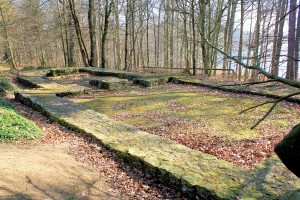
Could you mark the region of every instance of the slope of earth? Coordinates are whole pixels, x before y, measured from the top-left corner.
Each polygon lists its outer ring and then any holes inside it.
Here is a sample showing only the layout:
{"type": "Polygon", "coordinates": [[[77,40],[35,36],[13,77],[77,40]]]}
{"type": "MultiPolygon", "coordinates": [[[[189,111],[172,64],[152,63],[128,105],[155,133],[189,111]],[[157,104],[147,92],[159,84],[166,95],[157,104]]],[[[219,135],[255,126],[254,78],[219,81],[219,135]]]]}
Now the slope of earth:
{"type": "Polygon", "coordinates": [[[300,106],[297,104],[287,103],[283,103],[275,109],[273,113],[259,126],[254,130],[249,129],[253,124],[263,116],[265,112],[269,109],[270,105],[266,105],[244,114],[238,114],[243,110],[268,100],[268,99],[261,97],[242,95],[214,90],[196,86],[189,86],[170,84],[148,88],[136,88],[133,90],[113,92],[104,92],[88,95],[84,95],[73,97],[73,101],[80,104],[116,119],[135,126],[142,130],[165,137],[197,150],[217,156],[218,158],[226,160],[245,167],[250,167],[273,155],[273,146],[296,124],[300,121],[300,106]]]}

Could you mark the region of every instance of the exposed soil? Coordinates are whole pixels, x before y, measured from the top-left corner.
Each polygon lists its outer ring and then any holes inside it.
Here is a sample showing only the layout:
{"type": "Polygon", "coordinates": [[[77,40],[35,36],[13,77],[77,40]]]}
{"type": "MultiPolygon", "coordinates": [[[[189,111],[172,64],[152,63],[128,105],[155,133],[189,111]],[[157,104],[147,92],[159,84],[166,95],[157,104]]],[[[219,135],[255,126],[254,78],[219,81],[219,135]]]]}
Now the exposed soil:
{"type": "Polygon", "coordinates": [[[119,159],[112,153],[106,149],[97,142],[90,138],[67,129],[57,124],[52,122],[39,113],[15,101],[10,98],[11,103],[15,106],[18,112],[41,127],[45,134],[40,140],[32,141],[22,141],[15,144],[0,144],[0,199],[103,199],[184,199],[181,193],[162,184],[158,179],[154,178],[138,169],[130,166],[119,159]]]}
{"type": "Polygon", "coordinates": [[[102,175],[97,172],[97,170],[87,165],[77,161],[71,156],[67,154],[68,145],[65,142],[64,144],[54,145],[48,144],[44,145],[18,144],[1,144],[0,147],[0,179],[1,177],[0,186],[0,199],[86,199],[125,199],[125,194],[123,197],[119,192],[108,185],[102,175]]]}

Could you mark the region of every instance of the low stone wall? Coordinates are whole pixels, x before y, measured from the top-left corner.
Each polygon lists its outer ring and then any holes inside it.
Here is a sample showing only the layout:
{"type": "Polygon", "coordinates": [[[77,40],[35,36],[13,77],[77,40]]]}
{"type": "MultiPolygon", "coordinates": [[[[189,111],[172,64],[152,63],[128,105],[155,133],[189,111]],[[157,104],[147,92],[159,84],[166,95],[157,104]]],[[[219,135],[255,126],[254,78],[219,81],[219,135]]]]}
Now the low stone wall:
{"type": "Polygon", "coordinates": [[[120,71],[111,70],[107,69],[99,68],[81,68],[80,67],[79,72],[83,72],[98,76],[111,76],[123,79],[133,80],[134,79],[139,78],[142,76],[133,73],[120,71]]]}
{"type": "Polygon", "coordinates": [[[156,85],[160,85],[164,84],[168,82],[168,77],[164,77],[150,78],[145,77],[143,78],[138,78],[133,80],[134,85],[135,84],[137,84],[147,87],[151,87],[156,85]]]}
{"type": "Polygon", "coordinates": [[[107,77],[109,78],[95,78],[89,81],[91,82],[88,82],[92,85],[97,87],[101,89],[114,90],[123,90],[127,88],[128,84],[128,80],[126,79],[122,79],[111,77],[107,77]]]}
{"type": "Polygon", "coordinates": [[[46,75],[46,76],[51,77],[53,77],[65,75],[77,73],[79,72],[79,69],[77,68],[65,68],[61,69],[50,69],[50,70],[46,75]]]}
{"type": "Polygon", "coordinates": [[[28,74],[21,76],[34,85],[38,85],[44,87],[41,89],[37,89],[15,92],[15,99],[38,110],[53,120],[71,129],[84,133],[93,137],[119,156],[132,164],[141,168],[169,184],[180,189],[189,195],[190,199],[290,199],[298,199],[300,196],[300,192],[299,188],[300,182],[298,178],[286,169],[277,157],[272,157],[249,171],[222,160],[219,160],[215,157],[189,148],[169,140],[140,130],[134,127],[112,119],[104,115],[57,96],[64,92],[64,89],[70,87],[49,83],[45,79],[40,79],[40,73],[35,79],[28,74]],[[42,80],[46,83],[41,83],[42,80]]]}

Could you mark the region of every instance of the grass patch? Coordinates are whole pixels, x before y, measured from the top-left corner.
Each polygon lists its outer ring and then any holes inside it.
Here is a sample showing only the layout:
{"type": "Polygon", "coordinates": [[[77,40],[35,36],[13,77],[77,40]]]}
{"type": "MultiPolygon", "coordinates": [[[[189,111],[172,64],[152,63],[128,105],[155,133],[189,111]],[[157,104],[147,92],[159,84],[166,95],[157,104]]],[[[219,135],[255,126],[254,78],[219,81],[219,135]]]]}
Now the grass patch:
{"type": "Polygon", "coordinates": [[[14,89],[13,88],[9,81],[4,77],[0,77],[0,94],[3,94],[5,90],[6,91],[14,89]]]}
{"type": "Polygon", "coordinates": [[[85,106],[138,127],[142,126],[145,121],[144,126],[151,127],[158,129],[157,125],[159,124],[160,128],[171,134],[180,134],[183,132],[189,132],[200,135],[205,134],[224,138],[228,140],[239,140],[256,138],[263,135],[267,135],[273,133],[282,133],[286,131],[298,121],[300,120],[299,112],[280,106],[278,106],[264,122],[256,130],[250,130],[250,127],[269,109],[270,105],[260,107],[251,112],[240,115],[239,112],[243,110],[259,103],[264,102],[264,100],[251,99],[234,96],[216,94],[212,94],[208,92],[187,92],[180,90],[166,91],[162,88],[156,89],[152,89],[140,94],[136,92],[132,95],[134,91],[126,92],[121,95],[113,95],[101,96],[94,99],[74,99],[74,101],[85,106]],[[181,127],[185,127],[181,131],[178,127],[179,122],[181,127]]]}
{"type": "Polygon", "coordinates": [[[42,130],[34,124],[25,118],[20,115],[16,113],[12,105],[8,102],[4,100],[0,97],[0,142],[11,141],[24,140],[28,140],[38,138],[42,136],[43,134],[42,130]]]}

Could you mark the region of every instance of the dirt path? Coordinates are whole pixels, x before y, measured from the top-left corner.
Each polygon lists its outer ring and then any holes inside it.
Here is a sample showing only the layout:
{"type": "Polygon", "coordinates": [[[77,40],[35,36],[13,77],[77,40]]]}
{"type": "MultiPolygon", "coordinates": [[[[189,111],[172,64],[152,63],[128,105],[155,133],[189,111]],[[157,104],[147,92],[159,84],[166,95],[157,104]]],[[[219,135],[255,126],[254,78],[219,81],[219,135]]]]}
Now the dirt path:
{"type": "Polygon", "coordinates": [[[85,199],[120,199],[121,195],[110,187],[101,176],[97,170],[77,161],[72,157],[66,153],[68,144],[52,145],[35,145],[35,146],[23,144],[0,144],[0,199],[85,199]]]}
{"type": "Polygon", "coordinates": [[[10,101],[14,106],[17,112],[38,125],[44,131],[44,136],[40,139],[23,143],[11,144],[0,144],[0,200],[7,199],[37,200],[44,199],[57,199],[61,200],[90,199],[104,200],[109,199],[149,199],[153,200],[160,199],[185,199],[180,192],[173,189],[163,184],[156,178],[152,177],[138,169],[126,164],[113,153],[106,149],[98,142],[87,136],[69,130],[48,119],[40,113],[33,110],[15,101],[12,95],[7,95],[6,99],[10,101]]]}

